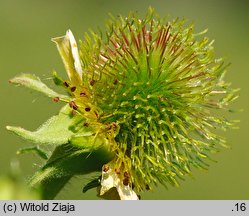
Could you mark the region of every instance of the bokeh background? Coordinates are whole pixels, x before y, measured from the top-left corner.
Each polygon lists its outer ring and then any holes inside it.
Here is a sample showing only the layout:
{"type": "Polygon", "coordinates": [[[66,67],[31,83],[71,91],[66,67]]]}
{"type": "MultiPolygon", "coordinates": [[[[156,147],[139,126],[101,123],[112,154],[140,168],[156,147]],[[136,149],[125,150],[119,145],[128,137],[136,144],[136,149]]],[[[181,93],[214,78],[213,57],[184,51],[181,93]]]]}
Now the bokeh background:
{"type": "MultiPolygon", "coordinates": [[[[0,175],[8,173],[11,161],[18,160],[23,174],[29,176],[43,163],[40,159],[32,155],[24,155],[18,156],[14,153],[21,147],[31,145],[5,130],[6,125],[19,125],[29,130],[33,130],[58,111],[61,105],[52,103],[49,99],[39,94],[26,89],[12,86],[8,83],[9,79],[20,73],[34,73],[47,83],[52,84],[50,77],[53,69],[62,74],[66,74],[55,46],[50,40],[52,37],[64,35],[67,29],[71,29],[77,39],[83,38],[83,33],[91,29],[103,28],[108,17],[108,13],[126,15],[130,10],[138,11],[143,17],[149,5],[153,6],[161,16],[169,15],[173,18],[177,17],[186,18],[191,22],[195,22],[196,32],[208,28],[208,37],[214,38],[217,57],[224,56],[231,65],[226,79],[232,82],[235,88],[241,88],[240,97],[232,106],[238,109],[244,108],[243,112],[232,114],[232,118],[241,120],[240,130],[231,130],[226,133],[227,139],[231,146],[229,150],[225,149],[221,152],[212,156],[218,163],[212,163],[208,172],[194,170],[194,178],[187,177],[181,184],[180,188],[171,188],[167,190],[162,187],[157,188],[154,192],[141,193],[143,199],[249,199],[249,119],[248,112],[249,102],[248,98],[249,90],[249,2],[245,0],[236,1],[222,0],[186,0],[182,1],[170,0],[153,1],[145,0],[129,0],[123,1],[109,0],[0,0],[0,175]]],[[[57,197],[57,199],[97,199],[95,189],[91,190],[85,194],[81,193],[82,186],[90,177],[80,176],[73,179],[57,197]]]]}

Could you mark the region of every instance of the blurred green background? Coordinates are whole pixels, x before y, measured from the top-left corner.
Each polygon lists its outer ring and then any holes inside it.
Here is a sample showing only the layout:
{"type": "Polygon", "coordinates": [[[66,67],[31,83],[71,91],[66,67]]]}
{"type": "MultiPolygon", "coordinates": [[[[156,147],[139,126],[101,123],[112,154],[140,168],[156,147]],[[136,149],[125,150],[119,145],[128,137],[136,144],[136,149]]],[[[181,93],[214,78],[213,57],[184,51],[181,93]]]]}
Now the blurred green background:
{"type": "MultiPolygon", "coordinates": [[[[42,80],[52,85],[50,78],[53,69],[63,75],[65,71],[55,45],[50,41],[51,37],[64,35],[67,29],[71,29],[77,39],[83,38],[83,34],[89,29],[96,29],[103,26],[108,18],[108,13],[126,15],[130,10],[137,11],[143,16],[149,5],[153,6],[161,16],[168,15],[172,17],[183,17],[194,23],[197,31],[209,28],[208,36],[215,39],[215,45],[217,57],[222,56],[226,57],[228,62],[232,62],[226,79],[232,82],[235,88],[241,88],[240,97],[234,104],[235,108],[244,108],[243,112],[230,115],[232,119],[241,119],[240,130],[231,130],[226,133],[228,140],[231,145],[231,150],[226,149],[212,157],[219,163],[212,163],[208,172],[194,170],[194,179],[187,177],[185,181],[181,182],[181,187],[165,189],[159,186],[155,191],[141,194],[143,199],[249,199],[249,148],[248,135],[249,121],[248,110],[249,102],[248,98],[249,90],[249,1],[210,0],[206,1],[188,0],[182,1],[166,0],[162,1],[134,0],[119,1],[115,0],[11,0],[0,0],[0,96],[1,100],[0,113],[0,174],[6,174],[10,168],[10,162],[17,158],[20,162],[20,166],[23,174],[29,176],[42,164],[41,160],[32,155],[17,156],[15,153],[18,148],[31,145],[6,131],[5,126],[10,125],[21,126],[30,130],[36,129],[42,123],[57,112],[61,105],[52,103],[48,98],[25,89],[12,86],[8,83],[9,79],[20,73],[33,73],[40,76],[42,80]]],[[[91,190],[85,194],[81,193],[82,186],[90,177],[80,176],[73,179],[57,197],[57,199],[96,199],[96,190],[91,190]]]]}

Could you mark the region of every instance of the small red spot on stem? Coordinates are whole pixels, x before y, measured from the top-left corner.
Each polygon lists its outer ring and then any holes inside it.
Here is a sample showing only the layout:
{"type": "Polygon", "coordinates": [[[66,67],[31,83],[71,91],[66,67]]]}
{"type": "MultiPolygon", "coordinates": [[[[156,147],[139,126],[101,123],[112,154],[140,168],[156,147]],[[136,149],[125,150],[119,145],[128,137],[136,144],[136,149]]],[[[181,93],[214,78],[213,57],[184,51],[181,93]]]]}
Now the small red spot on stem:
{"type": "Polygon", "coordinates": [[[93,86],[94,85],[96,81],[94,80],[90,80],[90,85],[93,86]]]}
{"type": "Polygon", "coordinates": [[[70,90],[72,91],[70,92],[74,92],[76,89],[76,88],[74,85],[73,88],[72,86],[70,90]]]}
{"type": "Polygon", "coordinates": [[[96,117],[97,117],[98,119],[99,115],[95,110],[94,112],[96,117]]]}
{"type": "Polygon", "coordinates": [[[86,127],[90,126],[89,125],[89,123],[85,122],[83,125],[86,127]]]}
{"type": "Polygon", "coordinates": [[[115,172],[118,176],[120,173],[121,172],[119,168],[115,168],[115,172]]]}
{"type": "Polygon", "coordinates": [[[106,172],[109,170],[109,166],[105,164],[103,167],[103,171],[106,172]]]}
{"type": "Polygon", "coordinates": [[[90,107],[86,107],[85,110],[87,112],[88,112],[92,109],[90,107]]]}
{"type": "Polygon", "coordinates": [[[78,108],[78,107],[74,101],[70,101],[69,104],[69,106],[75,110],[79,109],[78,108]]]}
{"type": "Polygon", "coordinates": [[[114,122],[113,121],[112,126],[112,127],[115,132],[117,128],[117,124],[114,122]]]}
{"type": "Polygon", "coordinates": [[[64,85],[65,87],[69,87],[68,81],[67,83],[65,80],[64,85]]]}
{"type": "Polygon", "coordinates": [[[123,181],[123,185],[128,186],[129,184],[129,178],[124,178],[123,181]]]}
{"type": "Polygon", "coordinates": [[[82,91],[81,93],[80,91],[80,96],[83,97],[87,96],[86,95],[86,93],[82,91]]]}
{"type": "Polygon", "coordinates": [[[56,103],[60,101],[60,98],[58,97],[54,97],[53,99],[53,103],[54,102],[56,103]]]}
{"type": "Polygon", "coordinates": [[[118,83],[118,80],[116,78],[113,83],[115,85],[119,84],[118,83]]]}
{"type": "Polygon", "coordinates": [[[129,178],[129,174],[126,170],[124,173],[124,177],[127,178],[129,178]]]}

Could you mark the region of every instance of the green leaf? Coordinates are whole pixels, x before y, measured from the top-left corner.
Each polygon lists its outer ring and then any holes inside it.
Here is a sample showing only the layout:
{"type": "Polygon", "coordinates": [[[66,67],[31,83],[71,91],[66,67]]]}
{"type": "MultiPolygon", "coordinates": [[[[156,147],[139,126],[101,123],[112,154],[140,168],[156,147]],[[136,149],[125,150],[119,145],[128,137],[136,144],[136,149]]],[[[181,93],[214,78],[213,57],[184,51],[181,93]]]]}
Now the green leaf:
{"type": "Polygon", "coordinates": [[[56,93],[56,92],[51,89],[40,80],[37,76],[30,74],[22,74],[22,75],[14,77],[14,78],[10,80],[10,83],[17,84],[27,87],[42,93],[49,97],[53,98],[58,97],[62,99],[69,100],[69,97],[61,94],[56,93]]]}
{"type": "Polygon", "coordinates": [[[6,129],[13,132],[24,139],[36,144],[47,144],[58,145],[68,143],[68,142],[72,135],[74,135],[77,131],[77,125],[83,121],[83,120],[82,116],[78,115],[73,116],[71,110],[71,108],[67,105],[61,109],[61,110],[59,114],[51,118],[35,131],[34,132],[26,130],[20,127],[9,126],[5,127],[8,128],[6,129]]]}
{"type": "Polygon", "coordinates": [[[55,84],[55,85],[65,87],[64,82],[64,80],[60,77],[59,76],[56,71],[53,71],[53,80],[55,84]]]}

